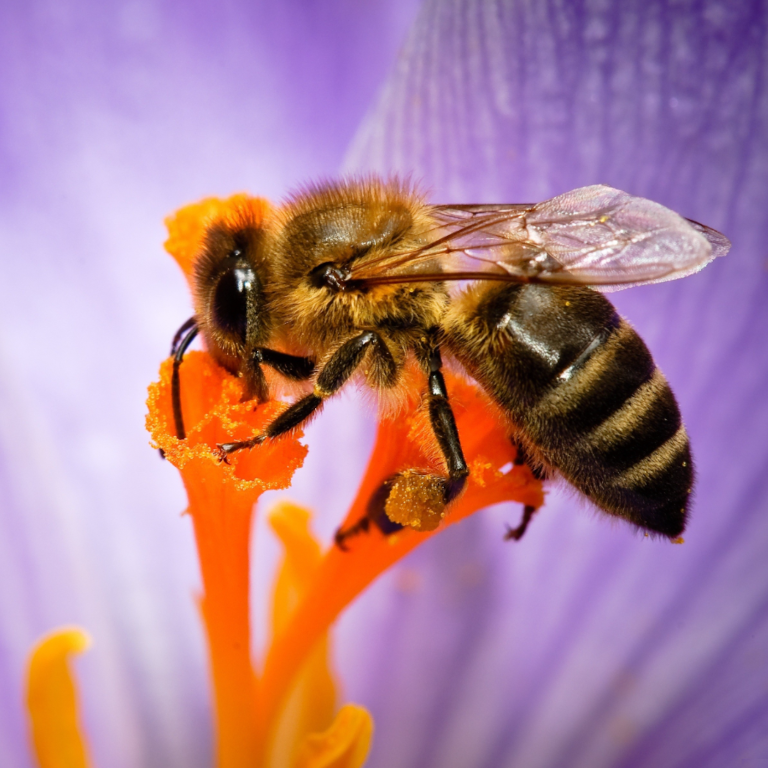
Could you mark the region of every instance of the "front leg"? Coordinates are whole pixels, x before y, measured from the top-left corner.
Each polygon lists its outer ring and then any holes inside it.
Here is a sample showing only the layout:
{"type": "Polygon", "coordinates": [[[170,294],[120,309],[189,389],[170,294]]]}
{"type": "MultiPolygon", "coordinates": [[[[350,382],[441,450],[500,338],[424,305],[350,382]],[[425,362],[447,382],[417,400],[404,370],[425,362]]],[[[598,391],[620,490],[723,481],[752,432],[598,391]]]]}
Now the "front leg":
{"type": "Polygon", "coordinates": [[[315,362],[309,358],[291,355],[266,348],[255,349],[253,358],[256,365],[263,364],[267,365],[286,378],[295,381],[303,381],[311,378],[315,371],[315,362]]]}
{"type": "Polygon", "coordinates": [[[267,365],[286,378],[296,381],[307,380],[313,375],[315,368],[314,362],[308,358],[291,355],[266,348],[255,348],[250,359],[250,364],[242,372],[245,388],[243,400],[250,400],[255,399],[261,403],[266,402],[269,398],[269,391],[267,381],[262,369],[262,365],[267,365]]]}
{"type": "Polygon", "coordinates": [[[183,441],[186,437],[186,432],[183,417],[181,401],[180,366],[186,351],[198,334],[199,328],[195,317],[192,317],[183,324],[176,333],[172,342],[171,353],[173,357],[173,363],[171,384],[173,413],[175,430],[177,438],[183,441]]]}
{"type": "Polygon", "coordinates": [[[263,432],[246,441],[222,444],[219,448],[222,459],[234,452],[261,444],[266,440],[275,438],[300,425],[322,405],[323,401],[337,392],[351,377],[371,347],[377,349],[381,361],[394,371],[395,363],[386,345],[379,335],[373,331],[366,331],[344,343],[330,358],[319,375],[315,384],[313,393],[298,400],[269,424],[263,432]]]}

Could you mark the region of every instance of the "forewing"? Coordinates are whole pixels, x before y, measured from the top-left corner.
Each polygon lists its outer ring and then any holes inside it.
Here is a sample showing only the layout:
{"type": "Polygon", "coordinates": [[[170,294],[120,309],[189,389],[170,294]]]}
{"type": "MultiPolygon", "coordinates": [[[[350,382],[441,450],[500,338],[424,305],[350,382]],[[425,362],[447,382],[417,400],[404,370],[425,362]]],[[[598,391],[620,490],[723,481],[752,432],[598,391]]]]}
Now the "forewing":
{"type": "Polygon", "coordinates": [[[723,235],[695,222],[689,221],[659,204],[600,184],[577,189],[533,206],[471,206],[441,207],[436,215],[450,227],[463,218],[472,222],[471,233],[459,229],[452,243],[462,246],[468,257],[495,265],[520,280],[593,285],[604,290],[673,279],[696,272],[714,258],[728,252],[730,243],[723,235]]]}
{"type": "Polygon", "coordinates": [[[731,243],[723,235],[700,224],[685,219],[660,204],[602,185],[583,187],[535,205],[476,205],[436,206],[431,210],[436,223],[433,237],[420,248],[403,254],[394,252],[353,269],[352,278],[370,284],[427,280],[459,280],[474,279],[592,285],[600,290],[613,290],[633,285],[665,281],[696,272],[714,258],[727,253],[731,243]]]}
{"type": "Polygon", "coordinates": [[[538,205],[527,218],[529,237],[543,247],[549,255],[569,273],[584,283],[605,286],[626,287],[633,284],[658,282],[685,276],[701,269],[716,256],[727,251],[728,242],[718,233],[690,222],[660,204],[607,187],[596,185],[575,190],[538,205]],[[718,234],[715,244],[706,235],[718,234]]]}
{"type": "Polygon", "coordinates": [[[730,250],[731,244],[730,240],[724,235],[718,231],[690,219],[685,219],[689,224],[706,238],[712,249],[712,258],[715,258],[726,255],[730,250]]]}

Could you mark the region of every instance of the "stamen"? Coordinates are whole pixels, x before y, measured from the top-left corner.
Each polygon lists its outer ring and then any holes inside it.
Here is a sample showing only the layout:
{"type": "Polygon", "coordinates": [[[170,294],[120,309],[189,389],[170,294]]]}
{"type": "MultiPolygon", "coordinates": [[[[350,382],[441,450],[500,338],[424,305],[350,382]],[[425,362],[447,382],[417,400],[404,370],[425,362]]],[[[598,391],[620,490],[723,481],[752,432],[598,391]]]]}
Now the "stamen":
{"type": "MultiPolygon", "coordinates": [[[[345,551],[334,544],[324,555],[307,590],[288,623],[275,637],[266,659],[260,692],[265,720],[270,720],[281,704],[298,667],[320,637],[344,609],[373,581],[396,562],[437,532],[417,532],[409,528],[387,536],[371,525],[368,531],[345,541],[345,551]]],[[[450,376],[447,380],[458,428],[471,471],[466,491],[447,509],[443,525],[450,525],[487,506],[510,500],[537,507],[543,504],[542,486],[526,465],[514,465],[515,450],[504,429],[495,417],[484,395],[463,380],[450,376]],[[507,464],[511,466],[505,473],[499,470],[507,464]]],[[[342,527],[349,528],[366,517],[367,503],[386,479],[409,468],[433,475],[446,472],[436,457],[430,431],[424,426],[425,413],[418,409],[405,418],[383,420],[380,424],[373,453],[357,496],[342,527]]],[[[413,517],[419,517],[423,512],[415,511],[413,517]]]]}
{"type": "MultiPolygon", "coordinates": [[[[366,739],[361,722],[371,717],[362,708],[352,707],[348,713],[344,707],[334,723],[337,693],[334,678],[330,668],[330,644],[327,632],[322,634],[299,668],[288,695],[272,723],[264,723],[269,727],[266,765],[273,767],[303,765],[317,766],[334,765],[358,765],[347,760],[359,745],[364,759],[370,739],[370,728],[366,739]]],[[[272,637],[279,636],[312,583],[321,560],[321,548],[309,530],[310,515],[308,510],[283,501],[269,514],[269,522],[284,546],[284,557],[274,586],[272,612],[272,637]]]]}

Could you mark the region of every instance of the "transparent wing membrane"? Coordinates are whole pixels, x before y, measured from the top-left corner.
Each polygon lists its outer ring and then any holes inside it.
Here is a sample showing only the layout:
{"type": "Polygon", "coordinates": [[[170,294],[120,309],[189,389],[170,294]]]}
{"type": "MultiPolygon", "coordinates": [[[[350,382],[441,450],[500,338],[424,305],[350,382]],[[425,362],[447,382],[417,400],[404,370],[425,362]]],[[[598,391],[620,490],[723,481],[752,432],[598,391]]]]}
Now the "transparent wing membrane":
{"type": "Polygon", "coordinates": [[[389,254],[372,262],[364,260],[352,271],[351,279],[370,285],[385,283],[480,279],[520,282],[538,282],[588,285],[607,290],[674,279],[696,272],[716,257],[727,254],[731,242],[717,231],[685,218],[659,204],[600,184],[580,188],[535,205],[479,205],[435,206],[432,211],[438,226],[433,238],[416,251],[389,254]],[[439,265],[425,271],[424,264],[439,265]]]}

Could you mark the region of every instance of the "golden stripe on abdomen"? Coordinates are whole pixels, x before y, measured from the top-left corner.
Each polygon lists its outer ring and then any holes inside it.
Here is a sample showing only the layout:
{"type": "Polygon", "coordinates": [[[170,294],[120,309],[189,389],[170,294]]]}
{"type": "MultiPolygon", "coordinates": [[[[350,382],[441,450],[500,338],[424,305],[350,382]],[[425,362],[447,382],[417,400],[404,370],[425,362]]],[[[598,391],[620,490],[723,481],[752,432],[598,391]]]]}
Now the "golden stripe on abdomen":
{"type": "Polygon", "coordinates": [[[599,495],[605,503],[614,506],[619,514],[636,524],[671,537],[679,536],[685,526],[686,512],[690,499],[694,476],[689,441],[684,427],[680,426],[673,436],[648,456],[606,484],[599,495]]]}
{"type": "Polygon", "coordinates": [[[688,443],[674,396],[643,342],[630,326],[623,321],[615,331],[607,335],[573,375],[564,380],[555,379],[551,387],[527,419],[527,431],[546,459],[570,482],[604,510],[640,526],[674,537],[683,530],[688,497],[693,479],[688,443]]]}
{"type": "Polygon", "coordinates": [[[661,372],[656,368],[651,378],[637,389],[635,393],[617,410],[583,438],[586,447],[609,468],[614,471],[624,471],[652,454],[678,431],[681,425],[681,418],[673,394],[661,372]]]}
{"type": "Polygon", "coordinates": [[[562,381],[556,376],[538,404],[538,408],[549,417],[561,419],[574,434],[582,435],[598,427],[624,406],[628,400],[647,382],[652,378],[656,367],[646,345],[623,319],[614,332],[606,336],[603,342],[594,349],[590,357],[568,380],[562,381]]]}

